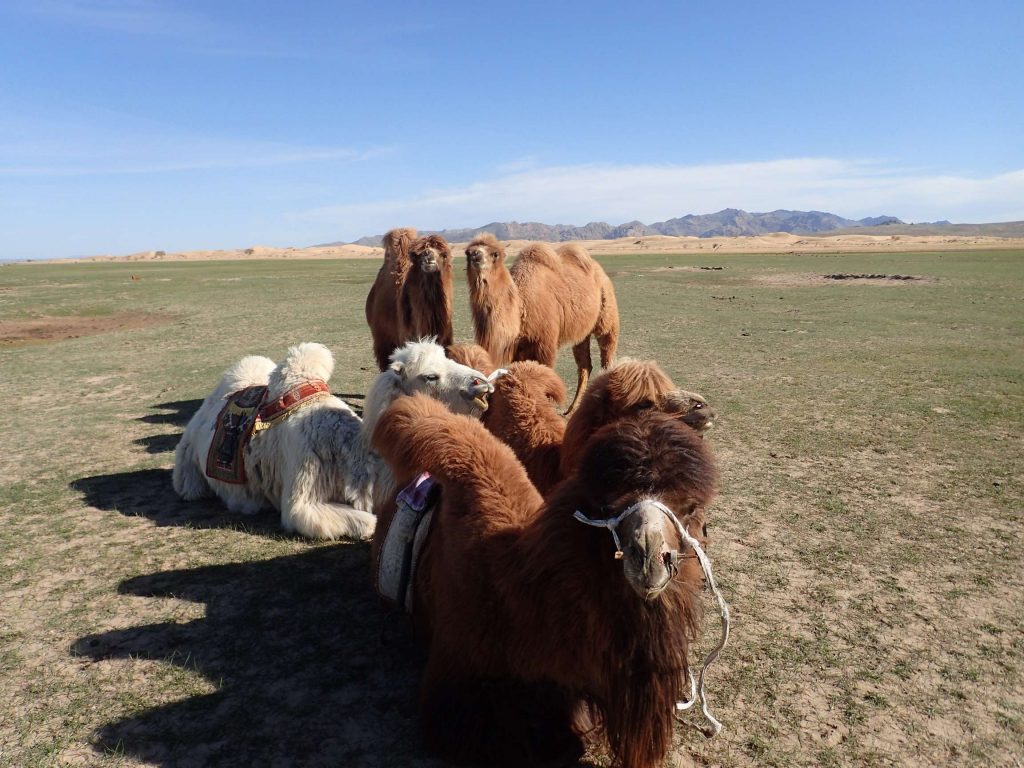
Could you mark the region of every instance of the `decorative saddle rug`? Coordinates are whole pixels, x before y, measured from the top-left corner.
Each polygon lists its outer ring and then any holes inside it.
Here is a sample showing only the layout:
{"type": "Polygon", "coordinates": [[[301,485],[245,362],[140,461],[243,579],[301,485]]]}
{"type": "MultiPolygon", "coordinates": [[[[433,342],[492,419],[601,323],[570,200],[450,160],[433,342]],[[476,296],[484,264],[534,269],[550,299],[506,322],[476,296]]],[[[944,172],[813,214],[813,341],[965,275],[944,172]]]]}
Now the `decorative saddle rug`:
{"type": "Polygon", "coordinates": [[[265,402],[268,386],[256,385],[238,391],[229,395],[217,418],[214,436],[207,454],[205,474],[209,477],[229,484],[244,484],[246,480],[244,464],[244,450],[253,434],[275,425],[297,409],[330,394],[329,386],[323,380],[311,380],[289,390],[274,401],[265,402]]]}
{"type": "Polygon", "coordinates": [[[376,575],[376,583],[378,594],[402,607],[406,613],[413,613],[413,588],[416,568],[420,553],[429,532],[432,515],[440,493],[440,488],[428,473],[423,473],[398,494],[396,512],[385,534],[376,575]]]}

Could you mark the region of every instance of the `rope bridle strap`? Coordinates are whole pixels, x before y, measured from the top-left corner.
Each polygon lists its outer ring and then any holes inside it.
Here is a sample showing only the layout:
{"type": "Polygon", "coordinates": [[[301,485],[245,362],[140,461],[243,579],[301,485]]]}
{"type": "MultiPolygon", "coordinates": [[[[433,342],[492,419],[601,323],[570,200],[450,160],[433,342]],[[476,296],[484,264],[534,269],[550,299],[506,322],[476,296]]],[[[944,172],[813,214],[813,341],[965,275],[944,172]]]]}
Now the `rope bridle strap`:
{"type": "Polygon", "coordinates": [[[701,728],[685,721],[674,715],[679,722],[697,728],[709,739],[716,735],[722,730],[722,723],[713,716],[708,708],[704,685],[706,669],[716,660],[728,641],[730,626],[729,608],[715,581],[710,561],[697,539],[691,536],[675,514],[661,502],[653,499],[643,499],[628,507],[615,517],[601,520],[590,519],[580,511],[575,511],[574,518],[580,522],[596,527],[608,528],[611,532],[616,546],[615,559],[623,558],[623,552],[616,528],[627,518],[646,504],[654,505],[670,519],[681,539],[694,550],[702,569],[706,584],[716,599],[722,619],[722,628],[719,641],[706,657],[696,680],[687,668],[686,674],[690,684],[690,700],[676,702],[675,709],[680,712],[690,709],[699,698],[704,716],[710,724],[710,728],[701,728]]]}

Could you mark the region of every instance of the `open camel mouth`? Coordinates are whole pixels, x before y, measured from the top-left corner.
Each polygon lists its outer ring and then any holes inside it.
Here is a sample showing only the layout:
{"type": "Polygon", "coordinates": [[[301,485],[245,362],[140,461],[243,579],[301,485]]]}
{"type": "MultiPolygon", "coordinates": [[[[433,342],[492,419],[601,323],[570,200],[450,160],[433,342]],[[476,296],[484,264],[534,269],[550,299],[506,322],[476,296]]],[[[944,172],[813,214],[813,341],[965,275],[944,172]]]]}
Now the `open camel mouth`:
{"type": "Polygon", "coordinates": [[[477,395],[472,401],[474,405],[475,405],[483,411],[486,411],[489,407],[489,399],[490,393],[482,393],[484,394],[477,395]]]}

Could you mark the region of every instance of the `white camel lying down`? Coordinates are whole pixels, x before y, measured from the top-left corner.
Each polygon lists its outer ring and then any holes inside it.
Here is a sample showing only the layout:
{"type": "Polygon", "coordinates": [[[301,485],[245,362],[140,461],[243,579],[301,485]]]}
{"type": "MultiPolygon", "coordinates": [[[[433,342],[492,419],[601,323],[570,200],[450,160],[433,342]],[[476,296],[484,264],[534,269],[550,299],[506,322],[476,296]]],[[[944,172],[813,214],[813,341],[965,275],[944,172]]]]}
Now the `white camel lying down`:
{"type": "Polygon", "coordinates": [[[231,511],[252,514],[269,507],[280,510],[283,529],[313,538],[369,538],[374,530],[373,500],[393,496],[393,479],[387,465],[370,449],[369,443],[377,418],[396,397],[423,391],[443,402],[454,412],[478,416],[485,411],[492,387],[484,374],[446,358],[442,347],[429,341],[408,342],[391,354],[392,365],[376,378],[366,398],[363,421],[341,400],[329,394],[326,384],[335,366],[330,351],[321,344],[303,343],[289,349],[287,358],[278,365],[266,357],[248,356],[229,368],[186,427],[176,451],[172,485],[181,498],[190,500],[217,495],[231,511]],[[260,413],[268,421],[257,425],[242,453],[244,479],[225,481],[209,476],[208,457],[222,411],[232,393],[260,384],[268,387],[260,413]],[[266,405],[308,394],[308,399],[299,407],[277,417],[266,405]]]}

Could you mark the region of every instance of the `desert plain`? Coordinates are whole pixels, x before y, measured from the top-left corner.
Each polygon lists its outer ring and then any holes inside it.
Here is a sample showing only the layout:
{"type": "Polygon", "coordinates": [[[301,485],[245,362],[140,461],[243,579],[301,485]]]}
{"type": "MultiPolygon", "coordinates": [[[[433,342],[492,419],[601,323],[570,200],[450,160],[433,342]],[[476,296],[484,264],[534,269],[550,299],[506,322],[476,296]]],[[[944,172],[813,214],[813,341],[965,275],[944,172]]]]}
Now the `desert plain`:
{"type": "MultiPolygon", "coordinates": [[[[589,243],[615,284],[622,316],[621,355],[658,360],[678,385],[701,392],[721,413],[708,438],[723,471],[719,497],[709,511],[710,555],[734,616],[731,642],[707,678],[709,700],[726,729],[711,742],[681,725],[668,765],[773,766],[1020,765],[1024,758],[1024,492],[1024,241],[978,238],[833,239],[781,235],[734,239],[644,238],[589,243]]],[[[281,534],[275,515],[234,516],[215,503],[178,501],[169,484],[174,449],[184,425],[225,368],[247,353],[280,358],[290,344],[311,339],[329,345],[337,361],[331,388],[357,406],[374,373],[362,302],[378,268],[379,249],[339,247],[170,254],[0,266],[0,385],[7,394],[0,446],[0,766],[436,766],[416,742],[415,699],[423,657],[399,616],[378,602],[370,582],[367,543],[312,542],[281,534]]],[[[472,338],[461,259],[456,261],[456,338],[472,338]]],[[[716,614],[709,601],[703,649],[717,636],[716,614]]],[[[557,370],[572,386],[572,355],[564,349],[557,370]]],[[[608,764],[596,749],[586,765],[608,764]]]]}

